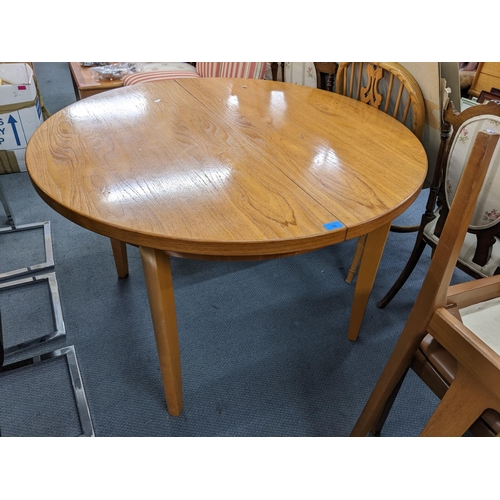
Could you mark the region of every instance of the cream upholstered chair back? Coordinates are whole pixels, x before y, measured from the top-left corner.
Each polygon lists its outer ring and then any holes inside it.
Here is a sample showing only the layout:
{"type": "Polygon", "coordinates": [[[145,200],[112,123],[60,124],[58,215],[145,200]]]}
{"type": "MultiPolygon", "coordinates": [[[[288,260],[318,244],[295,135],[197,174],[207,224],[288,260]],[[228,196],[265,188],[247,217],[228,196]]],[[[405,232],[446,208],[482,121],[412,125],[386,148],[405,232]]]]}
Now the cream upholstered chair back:
{"type": "MultiPolygon", "coordinates": [[[[446,203],[450,207],[472,147],[478,132],[482,130],[488,130],[500,133],[500,116],[486,114],[473,117],[465,121],[454,134],[455,138],[451,146],[445,173],[445,185],[446,203]]],[[[498,145],[493,156],[483,187],[479,195],[474,214],[469,227],[477,230],[489,228],[500,222],[500,145],[498,145]]]]}
{"type": "MultiPolygon", "coordinates": [[[[460,180],[479,131],[500,131],[500,102],[491,101],[486,104],[471,106],[458,114],[449,98],[444,95],[441,129],[441,142],[428,198],[414,246],[407,263],[392,287],[376,305],[381,308],[385,307],[395,296],[410,276],[422,255],[426,244],[436,249],[460,180]]],[[[500,146],[496,146],[469,226],[455,266],[476,279],[490,276],[500,273],[500,146]]]]}
{"type": "MultiPolygon", "coordinates": [[[[424,228],[424,235],[432,244],[437,244],[465,166],[469,157],[472,145],[479,131],[487,131],[500,132],[500,102],[492,101],[486,104],[482,104],[468,108],[461,113],[456,113],[451,102],[445,113],[445,122],[452,128],[445,150],[441,166],[442,174],[440,185],[435,187],[438,192],[434,217],[424,228]]],[[[457,266],[474,277],[486,277],[498,273],[500,269],[500,146],[497,146],[491,161],[484,184],[481,190],[458,261],[457,266]]]]}
{"type": "Polygon", "coordinates": [[[425,117],[425,105],[422,93],[418,84],[410,72],[401,65],[394,62],[389,63],[381,62],[342,62],[339,66],[336,77],[336,92],[346,96],[366,103],[392,116],[409,128],[417,137],[421,139],[425,117]]]}

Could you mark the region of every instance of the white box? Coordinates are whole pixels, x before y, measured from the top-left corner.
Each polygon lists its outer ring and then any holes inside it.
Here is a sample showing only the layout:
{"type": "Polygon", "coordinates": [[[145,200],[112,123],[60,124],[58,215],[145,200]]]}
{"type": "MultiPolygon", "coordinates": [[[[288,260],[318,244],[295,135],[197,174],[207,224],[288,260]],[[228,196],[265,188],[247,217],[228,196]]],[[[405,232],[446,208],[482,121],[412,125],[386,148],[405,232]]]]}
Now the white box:
{"type": "Polygon", "coordinates": [[[37,94],[33,71],[29,65],[24,63],[8,64],[1,63],[0,68],[0,79],[7,83],[0,86],[0,174],[22,171],[26,171],[25,152],[28,141],[34,132],[43,121],[43,117],[40,103],[37,94]]]}

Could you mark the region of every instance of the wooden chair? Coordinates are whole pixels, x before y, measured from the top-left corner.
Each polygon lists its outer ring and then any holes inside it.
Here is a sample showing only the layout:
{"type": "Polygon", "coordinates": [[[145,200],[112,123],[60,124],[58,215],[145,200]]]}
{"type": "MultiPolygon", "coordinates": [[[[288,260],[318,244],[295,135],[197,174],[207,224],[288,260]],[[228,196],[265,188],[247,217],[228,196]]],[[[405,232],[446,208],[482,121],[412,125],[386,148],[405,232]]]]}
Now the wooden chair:
{"type": "Polygon", "coordinates": [[[284,66],[284,62],[271,62],[270,64],[271,68],[272,80],[274,81],[278,81],[278,70],[280,67],[281,71],[281,81],[285,83],[284,66]]]}
{"type": "Polygon", "coordinates": [[[335,62],[314,62],[317,78],[317,88],[329,91],[333,91],[335,83],[336,74],[338,69],[338,64],[335,62]]]}
{"type": "Polygon", "coordinates": [[[450,209],[449,215],[421,290],[401,335],[365,407],[352,431],[351,436],[364,436],[369,432],[376,433],[380,431],[406,373],[426,336],[430,335],[456,362],[456,370],[449,386],[436,410],[422,431],[421,436],[461,436],[487,411],[496,418],[496,428],[490,432],[498,436],[500,429],[500,340],[498,329],[498,311],[500,300],[500,275],[448,287],[485,177],[496,167],[492,160],[497,151],[500,134],[490,131],[479,131],[477,135],[450,209]]]}
{"type": "MultiPolygon", "coordinates": [[[[486,128],[500,132],[500,104],[493,102],[468,108],[461,113],[457,113],[452,102],[448,101],[444,108],[440,148],[425,212],[422,216],[414,247],[407,263],[400,275],[386,295],[376,305],[382,309],[392,300],[411,274],[427,245],[434,249],[437,244],[449,211],[450,205],[476,134],[486,128]]],[[[500,273],[500,243],[495,244],[500,238],[500,173],[492,170],[479,196],[476,210],[473,217],[456,265],[460,269],[476,279],[500,273]]],[[[500,153],[497,152],[494,161],[500,163],[500,153]]]]}
{"type": "MultiPolygon", "coordinates": [[[[397,63],[369,62],[341,62],[336,77],[336,92],[371,105],[392,116],[405,125],[420,139],[423,131],[425,116],[425,105],[423,96],[417,82],[409,72],[404,67],[397,63]]],[[[367,236],[362,236],[358,241],[354,257],[346,279],[348,283],[352,282],[363,252],[367,236]]],[[[393,225],[390,231],[401,232],[418,231],[418,226],[401,227],[393,225]]]]}

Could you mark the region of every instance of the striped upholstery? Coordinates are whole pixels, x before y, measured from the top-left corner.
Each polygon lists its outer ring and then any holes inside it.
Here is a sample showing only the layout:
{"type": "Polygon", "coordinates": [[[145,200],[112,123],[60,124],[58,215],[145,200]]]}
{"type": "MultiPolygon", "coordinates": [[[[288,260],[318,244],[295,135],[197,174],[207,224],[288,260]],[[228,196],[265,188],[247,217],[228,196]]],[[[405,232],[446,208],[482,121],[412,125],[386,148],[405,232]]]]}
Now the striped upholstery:
{"type": "MultiPolygon", "coordinates": [[[[174,68],[166,70],[155,70],[155,67],[149,68],[123,77],[123,85],[128,86],[144,82],[163,80],[170,79],[204,77],[254,78],[264,79],[267,67],[267,63],[263,62],[196,62],[196,69],[188,67],[181,69],[174,68]]],[[[162,63],[155,63],[157,66],[162,63]]],[[[164,63],[162,64],[174,64],[172,63],[164,63]]]]}
{"type": "Polygon", "coordinates": [[[126,75],[122,80],[124,86],[128,86],[144,82],[172,79],[187,78],[198,78],[199,76],[197,72],[179,71],[147,71],[126,75]]]}
{"type": "Polygon", "coordinates": [[[223,62],[220,77],[241,78],[249,78],[264,79],[265,73],[266,73],[267,63],[263,62],[223,62]]]}
{"type": "Polygon", "coordinates": [[[218,62],[196,62],[196,69],[200,77],[219,77],[221,72],[221,68],[224,63],[218,62]]]}

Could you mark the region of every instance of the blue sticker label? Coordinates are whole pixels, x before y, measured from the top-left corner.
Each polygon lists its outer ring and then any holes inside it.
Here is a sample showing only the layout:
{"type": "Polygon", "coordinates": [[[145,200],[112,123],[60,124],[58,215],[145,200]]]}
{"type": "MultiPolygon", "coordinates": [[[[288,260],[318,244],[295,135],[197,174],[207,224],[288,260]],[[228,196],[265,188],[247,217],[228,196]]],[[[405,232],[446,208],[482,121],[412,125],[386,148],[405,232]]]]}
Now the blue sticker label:
{"type": "Polygon", "coordinates": [[[343,224],[338,221],[333,221],[335,222],[331,222],[324,224],[324,226],[327,230],[331,230],[336,229],[343,227],[343,224]]]}

